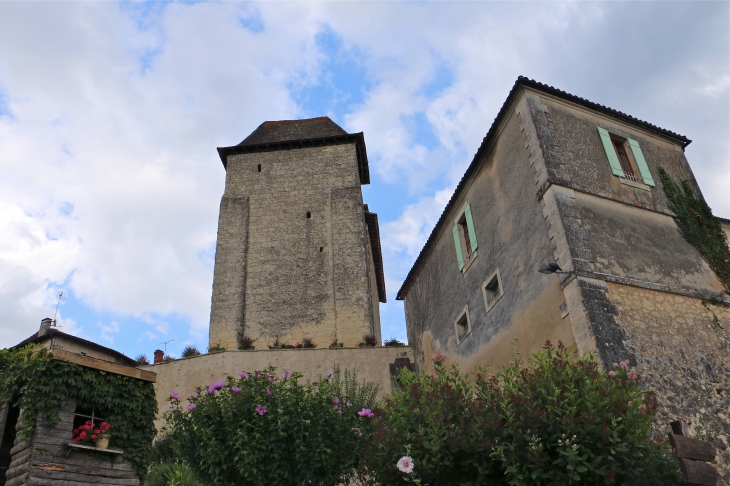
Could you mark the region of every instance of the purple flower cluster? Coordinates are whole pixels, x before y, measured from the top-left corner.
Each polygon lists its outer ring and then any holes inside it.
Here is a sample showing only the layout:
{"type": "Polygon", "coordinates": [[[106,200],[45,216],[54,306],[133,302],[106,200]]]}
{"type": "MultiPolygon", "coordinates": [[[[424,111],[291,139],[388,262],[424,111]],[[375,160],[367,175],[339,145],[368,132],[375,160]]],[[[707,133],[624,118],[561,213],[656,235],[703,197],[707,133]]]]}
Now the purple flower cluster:
{"type": "Polygon", "coordinates": [[[255,412],[262,416],[267,413],[268,413],[268,409],[267,405],[262,404],[258,404],[255,410],[255,412]]]}
{"type": "Polygon", "coordinates": [[[208,394],[213,394],[218,390],[222,389],[225,387],[225,383],[222,381],[215,381],[217,382],[213,382],[207,390],[208,394]]]}
{"type": "Polygon", "coordinates": [[[375,416],[371,409],[363,408],[359,413],[358,411],[358,415],[362,417],[366,417],[371,418],[375,416]]]}
{"type": "Polygon", "coordinates": [[[174,390],[173,390],[170,395],[170,397],[174,400],[179,400],[180,398],[178,393],[174,390]]]}

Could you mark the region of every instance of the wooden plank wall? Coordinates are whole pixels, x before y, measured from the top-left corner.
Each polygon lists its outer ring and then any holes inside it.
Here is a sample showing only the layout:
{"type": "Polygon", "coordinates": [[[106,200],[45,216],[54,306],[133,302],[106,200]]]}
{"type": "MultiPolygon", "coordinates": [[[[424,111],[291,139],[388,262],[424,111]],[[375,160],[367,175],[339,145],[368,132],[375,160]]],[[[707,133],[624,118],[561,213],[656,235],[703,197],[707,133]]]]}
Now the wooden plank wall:
{"type": "MultiPolygon", "coordinates": [[[[60,421],[55,427],[49,427],[43,418],[39,416],[32,441],[32,446],[18,447],[17,456],[17,475],[6,486],[34,485],[41,486],[74,486],[113,485],[136,486],[140,484],[139,478],[130,463],[121,458],[112,463],[113,454],[101,453],[90,453],[74,450],[67,458],[68,446],[72,435],[75,404],[72,402],[59,413],[60,421]]],[[[12,463],[16,462],[15,455],[12,463]]]]}

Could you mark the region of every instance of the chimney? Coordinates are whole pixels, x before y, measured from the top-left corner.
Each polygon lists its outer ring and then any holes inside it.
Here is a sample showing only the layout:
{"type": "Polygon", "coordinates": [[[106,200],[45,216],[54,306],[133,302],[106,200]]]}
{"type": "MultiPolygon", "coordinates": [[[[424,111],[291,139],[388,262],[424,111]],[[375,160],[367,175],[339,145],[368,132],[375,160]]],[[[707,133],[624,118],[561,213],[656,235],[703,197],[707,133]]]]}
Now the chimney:
{"type": "Polygon", "coordinates": [[[41,325],[38,333],[37,336],[42,336],[50,332],[52,324],[53,324],[53,320],[49,318],[46,318],[41,321],[41,325]]]}
{"type": "Polygon", "coordinates": [[[163,360],[164,354],[164,352],[163,351],[158,349],[154,351],[154,364],[158,364],[159,363],[163,360]]]}

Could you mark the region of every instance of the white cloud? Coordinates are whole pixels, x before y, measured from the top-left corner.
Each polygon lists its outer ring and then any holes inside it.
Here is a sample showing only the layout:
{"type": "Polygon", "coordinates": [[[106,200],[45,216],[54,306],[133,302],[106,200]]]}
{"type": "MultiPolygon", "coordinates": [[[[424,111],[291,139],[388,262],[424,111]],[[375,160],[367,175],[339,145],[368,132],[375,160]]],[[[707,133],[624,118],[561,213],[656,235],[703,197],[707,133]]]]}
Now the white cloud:
{"type": "Polygon", "coordinates": [[[120,329],[119,325],[116,321],[112,321],[107,324],[99,323],[95,324],[100,330],[100,338],[109,342],[113,344],[115,335],[119,333],[120,329]]]}

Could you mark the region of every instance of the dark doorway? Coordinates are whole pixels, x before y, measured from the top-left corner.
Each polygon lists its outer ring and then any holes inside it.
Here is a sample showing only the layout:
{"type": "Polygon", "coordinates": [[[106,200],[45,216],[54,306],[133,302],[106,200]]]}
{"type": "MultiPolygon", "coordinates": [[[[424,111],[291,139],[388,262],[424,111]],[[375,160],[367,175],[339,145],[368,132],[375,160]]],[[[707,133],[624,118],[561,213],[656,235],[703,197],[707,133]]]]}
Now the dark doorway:
{"type": "Polygon", "coordinates": [[[6,481],[6,473],[9,467],[11,460],[11,456],[10,452],[13,447],[16,437],[16,427],[19,416],[19,408],[16,406],[9,406],[9,409],[5,415],[4,426],[2,432],[2,439],[0,443],[0,486],[5,485],[6,481]]]}

